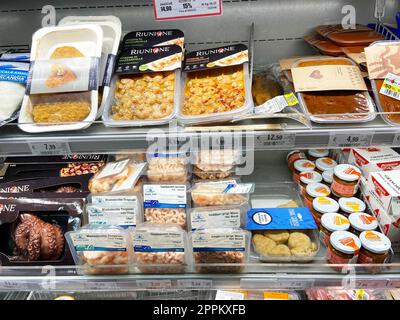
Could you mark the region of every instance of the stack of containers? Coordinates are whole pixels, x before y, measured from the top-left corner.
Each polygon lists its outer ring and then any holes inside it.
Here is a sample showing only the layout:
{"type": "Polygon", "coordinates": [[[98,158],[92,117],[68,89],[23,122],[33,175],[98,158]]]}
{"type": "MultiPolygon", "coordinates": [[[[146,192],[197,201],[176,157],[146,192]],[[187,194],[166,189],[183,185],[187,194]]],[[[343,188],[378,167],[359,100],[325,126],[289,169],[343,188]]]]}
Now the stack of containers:
{"type": "Polygon", "coordinates": [[[216,272],[241,272],[248,258],[250,238],[249,232],[244,230],[246,214],[249,209],[249,198],[254,188],[254,184],[242,184],[232,177],[239,162],[240,153],[226,148],[225,150],[201,150],[195,157],[193,173],[200,179],[192,185],[191,195],[194,208],[190,210],[188,218],[190,234],[190,241],[193,251],[193,258],[196,271],[201,273],[216,272]]]}
{"type": "Polygon", "coordinates": [[[185,153],[167,152],[161,153],[147,153],[148,164],[147,179],[143,186],[144,210],[144,223],[131,232],[134,251],[134,259],[140,271],[148,273],[184,273],[191,259],[186,230],[187,226],[187,211],[190,204],[187,196],[188,184],[190,177],[188,162],[185,153]]]}
{"type": "Polygon", "coordinates": [[[150,126],[166,124],[176,117],[179,104],[181,73],[184,45],[184,36],[181,30],[147,30],[130,32],[124,38],[117,58],[115,71],[110,84],[110,92],[105,102],[105,111],[102,118],[106,126],[117,127],[142,126],[150,126]]]}

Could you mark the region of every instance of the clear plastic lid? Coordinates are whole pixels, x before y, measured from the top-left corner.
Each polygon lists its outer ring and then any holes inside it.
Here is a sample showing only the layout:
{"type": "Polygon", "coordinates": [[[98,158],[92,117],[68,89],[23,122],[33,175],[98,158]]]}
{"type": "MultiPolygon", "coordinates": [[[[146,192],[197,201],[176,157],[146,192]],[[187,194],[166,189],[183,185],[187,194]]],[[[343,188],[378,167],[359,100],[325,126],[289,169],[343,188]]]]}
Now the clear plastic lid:
{"type": "Polygon", "coordinates": [[[328,170],[332,170],[337,166],[337,162],[331,158],[327,157],[323,157],[316,160],[316,168],[324,172],[328,170]]]}
{"type": "Polygon", "coordinates": [[[364,212],[366,208],[366,204],[361,200],[357,198],[353,197],[349,198],[340,198],[338,202],[341,210],[345,212],[350,214],[358,212],[364,212]]]}
{"type": "Polygon", "coordinates": [[[357,212],[359,213],[354,213],[349,216],[349,220],[350,222],[352,227],[358,231],[372,231],[378,228],[378,223],[377,219],[373,216],[365,213],[361,213],[357,212]]]}
{"type": "Polygon", "coordinates": [[[365,231],[361,233],[360,238],[361,243],[364,248],[373,253],[379,254],[383,254],[389,251],[391,247],[391,242],[389,238],[383,234],[379,232],[373,231],[365,231]]]}
{"type": "Polygon", "coordinates": [[[361,171],[356,167],[352,165],[346,164],[342,164],[337,166],[336,166],[334,170],[334,175],[338,177],[340,179],[348,182],[352,182],[357,181],[360,179],[361,175],[361,171]]]}
{"type": "Polygon", "coordinates": [[[334,170],[326,170],[328,171],[324,171],[322,175],[324,182],[329,183],[327,184],[331,184],[333,181],[334,170]]]}
{"type": "Polygon", "coordinates": [[[334,249],[335,249],[346,254],[358,254],[359,251],[361,247],[361,242],[359,238],[355,235],[347,231],[336,231],[331,234],[330,238],[330,242],[334,249]]]}
{"type": "Polygon", "coordinates": [[[316,158],[328,157],[329,155],[329,150],[327,149],[311,149],[309,150],[308,151],[308,155],[309,155],[316,158]]]}
{"type": "Polygon", "coordinates": [[[304,172],[300,174],[300,181],[303,183],[307,184],[318,183],[322,182],[322,176],[320,173],[313,171],[309,171],[311,172],[304,172]]]}
{"type": "Polygon", "coordinates": [[[328,197],[318,197],[313,200],[313,208],[317,211],[323,214],[330,213],[334,213],[338,212],[339,208],[339,204],[334,200],[328,197]]]}
{"type": "Polygon", "coordinates": [[[295,171],[296,170],[300,172],[307,172],[314,171],[316,167],[315,168],[315,164],[311,161],[302,159],[301,160],[297,160],[294,164],[295,171]]]}
{"type": "Polygon", "coordinates": [[[324,184],[320,183],[311,183],[313,184],[309,184],[306,189],[307,194],[314,198],[321,197],[329,197],[331,193],[331,191],[329,187],[324,184]]]}
{"type": "Polygon", "coordinates": [[[336,213],[327,213],[322,216],[321,221],[321,225],[326,229],[331,232],[340,231],[347,231],[350,227],[350,223],[348,219],[344,216],[340,214],[336,213]]]}

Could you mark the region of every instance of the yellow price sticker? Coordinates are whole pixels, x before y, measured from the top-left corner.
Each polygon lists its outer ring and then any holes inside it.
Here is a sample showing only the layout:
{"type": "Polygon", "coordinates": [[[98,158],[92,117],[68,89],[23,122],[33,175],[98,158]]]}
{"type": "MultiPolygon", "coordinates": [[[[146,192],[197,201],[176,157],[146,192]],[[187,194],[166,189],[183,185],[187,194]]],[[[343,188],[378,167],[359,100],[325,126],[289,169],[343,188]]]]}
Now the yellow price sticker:
{"type": "Polygon", "coordinates": [[[284,292],[264,292],[264,300],[289,300],[289,294],[284,292]]]}
{"type": "Polygon", "coordinates": [[[284,96],[288,104],[288,106],[294,106],[299,104],[299,102],[297,98],[294,93],[288,93],[290,94],[285,94],[284,96]]]}

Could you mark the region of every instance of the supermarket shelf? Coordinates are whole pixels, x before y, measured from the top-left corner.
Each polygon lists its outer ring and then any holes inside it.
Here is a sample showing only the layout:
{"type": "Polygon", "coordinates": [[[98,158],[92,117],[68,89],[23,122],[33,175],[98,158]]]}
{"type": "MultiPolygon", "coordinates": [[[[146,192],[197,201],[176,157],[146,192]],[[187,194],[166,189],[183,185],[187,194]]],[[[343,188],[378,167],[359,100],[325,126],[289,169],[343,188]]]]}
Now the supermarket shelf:
{"type": "Polygon", "coordinates": [[[391,127],[382,120],[378,119],[372,122],[364,124],[346,125],[314,125],[310,128],[294,123],[287,123],[282,130],[276,121],[268,124],[255,122],[214,127],[213,126],[197,128],[195,127],[185,128],[174,125],[158,127],[134,128],[107,128],[101,123],[96,123],[84,131],[58,132],[34,135],[21,132],[16,125],[9,125],[0,129],[0,156],[11,155],[20,156],[33,154],[31,145],[55,142],[68,144],[72,153],[103,153],[112,154],[119,153],[129,150],[147,148],[150,143],[158,139],[169,139],[172,143],[183,144],[190,140],[193,145],[198,145],[200,141],[207,140],[221,145],[223,138],[229,137],[240,140],[244,150],[260,150],[328,147],[332,148],[345,147],[366,147],[372,145],[379,146],[383,145],[394,146],[400,146],[400,127],[391,127]],[[339,137],[338,141],[334,141],[335,137],[339,137]]]}

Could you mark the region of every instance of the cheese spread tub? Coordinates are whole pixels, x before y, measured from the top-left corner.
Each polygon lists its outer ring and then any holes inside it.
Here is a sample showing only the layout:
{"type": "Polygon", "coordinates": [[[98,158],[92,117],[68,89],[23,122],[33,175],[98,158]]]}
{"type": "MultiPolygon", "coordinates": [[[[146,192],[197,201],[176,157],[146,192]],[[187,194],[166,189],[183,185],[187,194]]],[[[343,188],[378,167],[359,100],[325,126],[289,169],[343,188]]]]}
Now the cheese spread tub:
{"type": "Polygon", "coordinates": [[[316,160],[316,171],[322,174],[324,172],[329,170],[333,170],[337,165],[337,162],[331,158],[327,157],[323,157],[325,158],[320,158],[316,160]]]}
{"type": "MultiPolygon", "coordinates": [[[[357,262],[358,257],[361,247],[361,242],[359,238],[355,235],[347,231],[337,231],[332,233],[330,237],[330,241],[329,246],[327,252],[327,259],[330,264],[341,265],[348,264],[352,264],[357,262]]],[[[343,268],[339,265],[336,269],[340,270],[343,268]]]]}
{"type": "Polygon", "coordinates": [[[297,160],[294,164],[293,181],[299,183],[300,179],[300,174],[306,172],[310,172],[315,170],[315,164],[312,162],[311,161],[302,159],[303,160],[297,160]]]}
{"type": "Polygon", "coordinates": [[[307,156],[308,160],[315,162],[316,160],[320,158],[327,157],[329,156],[329,150],[327,149],[310,149],[309,151],[308,149],[307,156]]]}
{"type": "Polygon", "coordinates": [[[305,172],[300,174],[300,186],[301,194],[305,194],[307,186],[311,184],[318,183],[322,182],[322,177],[320,173],[313,171],[309,172],[305,172]]]}
{"type": "Polygon", "coordinates": [[[318,197],[329,197],[331,193],[331,191],[329,187],[321,183],[310,183],[312,184],[308,184],[305,190],[304,197],[304,201],[306,205],[308,208],[312,208],[313,204],[313,200],[318,197]]]}
{"type": "Polygon", "coordinates": [[[324,172],[323,171],[322,175],[324,183],[328,185],[328,186],[332,186],[331,185],[333,181],[334,170],[328,170],[324,172]]]}
{"type": "Polygon", "coordinates": [[[363,232],[366,231],[373,231],[377,229],[378,227],[378,223],[377,219],[373,216],[365,213],[354,213],[349,216],[349,220],[351,225],[351,230],[354,234],[359,235],[363,232]]]}
{"type": "MultiPolygon", "coordinates": [[[[309,112],[312,121],[318,123],[339,123],[366,122],[371,121],[376,117],[374,104],[368,92],[369,91],[351,90],[329,90],[325,91],[299,92],[299,100],[309,112]]],[[[341,66],[357,66],[351,59],[337,57],[323,59],[305,59],[297,61],[292,67],[292,69],[305,67],[334,65],[341,66]]]]}
{"type": "Polygon", "coordinates": [[[320,226],[322,216],[327,213],[337,213],[339,209],[339,204],[334,200],[328,197],[318,197],[313,200],[313,205],[311,209],[312,214],[317,225],[320,226]]]}
{"type": "MultiPolygon", "coordinates": [[[[390,239],[386,236],[379,232],[373,231],[365,231],[360,235],[360,239],[362,246],[358,259],[358,264],[382,264],[387,262],[390,255],[391,243],[390,239]]],[[[378,271],[382,268],[374,268],[374,271],[378,271]]]]}
{"type": "Polygon", "coordinates": [[[246,46],[242,44],[240,44],[198,51],[187,53],[183,68],[181,105],[178,116],[179,121],[184,125],[230,121],[238,117],[249,113],[253,106],[253,102],[251,88],[251,82],[249,76],[248,50],[246,46]]]}
{"type": "Polygon", "coordinates": [[[336,196],[341,197],[353,197],[357,193],[360,179],[361,177],[361,171],[357,167],[347,164],[342,164],[335,167],[334,171],[333,182],[331,187],[332,191],[336,196]]]}

